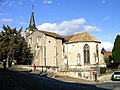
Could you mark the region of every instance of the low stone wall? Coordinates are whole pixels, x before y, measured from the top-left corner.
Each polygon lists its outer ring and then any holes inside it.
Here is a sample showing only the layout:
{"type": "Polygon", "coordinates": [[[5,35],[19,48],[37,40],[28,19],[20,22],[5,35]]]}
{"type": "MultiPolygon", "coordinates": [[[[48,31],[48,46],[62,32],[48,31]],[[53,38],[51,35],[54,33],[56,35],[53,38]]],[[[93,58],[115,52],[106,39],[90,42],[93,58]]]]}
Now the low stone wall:
{"type": "MultiPolygon", "coordinates": [[[[66,76],[76,78],[80,78],[94,81],[95,80],[95,76],[92,74],[92,70],[80,70],[82,71],[79,70],[74,71],[76,70],[74,70],[70,71],[72,70],[66,71],[57,71],[57,67],[51,67],[47,66],[47,67],[42,66],[44,67],[40,66],[38,67],[37,65],[36,69],[37,71],[49,73],[51,72],[54,73],[55,76],[66,76]]],[[[14,67],[21,69],[28,70],[32,70],[33,71],[34,70],[34,66],[28,65],[17,65],[14,67]]]]}
{"type": "Polygon", "coordinates": [[[112,73],[108,74],[107,74],[99,77],[98,80],[98,81],[103,82],[110,82],[111,80],[112,73]]]}
{"type": "Polygon", "coordinates": [[[34,66],[28,65],[14,65],[13,68],[16,68],[28,70],[34,70],[41,71],[45,72],[43,71],[49,71],[47,70],[52,71],[57,71],[57,67],[51,66],[36,66],[34,69],[34,66]]]}
{"type": "Polygon", "coordinates": [[[85,79],[94,81],[94,75],[90,72],[92,71],[87,71],[79,72],[75,72],[71,71],[73,72],[69,71],[64,71],[60,72],[55,72],[55,75],[58,76],[66,76],[70,77],[77,78],[85,79]]]}
{"type": "Polygon", "coordinates": [[[78,75],[78,72],[56,72],[55,75],[58,76],[67,76],[76,78],[80,77],[78,75]]]}
{"type": "Polygon", "coordinates": [[[15,65],[11,67],[21,69],[29,70],[33,70],[33,67],[29,65],[15,65]]]}

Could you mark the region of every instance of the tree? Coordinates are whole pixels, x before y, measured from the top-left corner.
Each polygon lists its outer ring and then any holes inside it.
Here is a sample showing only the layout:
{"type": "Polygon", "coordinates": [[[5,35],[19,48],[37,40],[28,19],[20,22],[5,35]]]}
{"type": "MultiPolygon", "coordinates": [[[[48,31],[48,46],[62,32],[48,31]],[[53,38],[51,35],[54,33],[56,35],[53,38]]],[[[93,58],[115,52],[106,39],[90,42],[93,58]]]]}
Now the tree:
{"type": "Polygon", "coordinates": [[[17,61],[17,64],[30,64],[32,60],[33,56],[32,52],[31,54],[31,49],[27,47],[27,44],[24,38],[24,37],[21,36],[22,27],[21,29],[17,31],[16,28],[12,29],[8,26],[3,25],[3,30],[0,34],[0,60],[5,60],[3,59],[7,60],[7,58],[10,65],[12,61],[15,60],[17,61]]]}
{"type": "Polygon", "coordinates": [[[112,52],[112,58],[114,63],[119,64],[120,64],[120,35],[117,35],[116,40],[115,38],[114,46],[112,52]]]}
{"type": "Polygon", "coordinates": [[[29,47],[27,47],[27,43],[26,43],[24,38],[22,37],[20,40],[21,44],[20,42],[19,46],[15,52],[15,59],[16,59],[18,64],[31,64],[32,58],[33,58],[33,54],[31,52],[31,48],[29,47]]]}

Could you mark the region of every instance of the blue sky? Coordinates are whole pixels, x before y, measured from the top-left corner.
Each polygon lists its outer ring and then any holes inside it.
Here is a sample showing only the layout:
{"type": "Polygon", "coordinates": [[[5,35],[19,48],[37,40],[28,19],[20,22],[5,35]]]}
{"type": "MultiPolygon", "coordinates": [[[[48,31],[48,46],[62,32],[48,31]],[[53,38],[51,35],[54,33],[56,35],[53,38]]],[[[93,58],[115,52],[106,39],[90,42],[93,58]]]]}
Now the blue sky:
{"type": "Polygon", "coordinates": [[[20,29],[20,27],[23,27],[23,32],[29,26],[30,16],[31,18],[32,5],[34,5],[35,20],[37,28],[44,30],[51,31],[55,32],[62,35],[68,35],[86,31],[91,33],[92,34],[98,39],[101,41],[103,46],[106,50],[111,51],[115,39],[117,34],[120,34],[120,0],[0,0],[0,27],[1,31],[2,29],[3,24],[8,25],[12,28],[17,27],[17,29],[20,29]]]}

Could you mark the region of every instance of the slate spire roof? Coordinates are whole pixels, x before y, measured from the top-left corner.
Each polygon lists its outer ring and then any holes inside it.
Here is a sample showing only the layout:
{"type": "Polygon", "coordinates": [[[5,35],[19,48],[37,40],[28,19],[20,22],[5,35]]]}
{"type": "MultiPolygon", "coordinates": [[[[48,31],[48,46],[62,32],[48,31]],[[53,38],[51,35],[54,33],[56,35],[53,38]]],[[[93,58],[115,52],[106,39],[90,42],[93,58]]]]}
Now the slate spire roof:
{"type": "Polygon", "coordinates": [[[29,28],[31,31],[35,29],[36,28],[35,23],[34,14],[33,5],[32,7],[32,12],[30,21],[29,28]]]}

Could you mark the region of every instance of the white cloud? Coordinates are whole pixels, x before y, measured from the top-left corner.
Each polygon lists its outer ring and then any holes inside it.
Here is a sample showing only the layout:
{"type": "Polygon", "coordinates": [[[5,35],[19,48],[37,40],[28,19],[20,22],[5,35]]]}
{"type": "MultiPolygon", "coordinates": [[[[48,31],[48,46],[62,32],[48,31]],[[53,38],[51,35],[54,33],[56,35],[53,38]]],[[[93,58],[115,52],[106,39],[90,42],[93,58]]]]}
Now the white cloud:
{"type": "Polygon", "coordinates": [[[18,23],[22,25],[27,25],[29,23],[23,22],[18,23]]]}
{"type": "Polygon", "coordinates": [[[11,7],[14,3],[14,1],[4,0],[0,2],[0,5],[3,6],[10,6],[11,7]]]}
{"type": "Polygon", "coordinates": [[[22,3],[22,1],[19,1],[18,4],[21,5],[22,3]]]}
{"type": "Polygon", "coordinates": [[[84,26],[86,32],[87,31],[94,31],[92,32],[97,31],[101,31],[99,27],[95,26],[84,26]]]}
{"type": "Polygon", "coordinates": [[[83,18],[78,18],[80,19],[76,19],[68,21],[64,21],[58,24],[56,23],[44,23],[36,27],[41,30],[45,30],[52,31],[58,33],[62,35],[67,35],[74,34],[80,32],[88,31],[89,32],[93,32],[100,31],[99,27],[95,26],[87,25],[85,25],[85,19],[83,18]]]}
{"type": "Polygon", "coordinates": [[[9,3],[7,2],[9,1],[4,1],[6,2],[2,2],[1,5],[3,6],[9,3]]]}
{"type": "Polygon", "coordinates": [[[22,30],[21,35],[24,36],[24,32],[22,30]]]}
{"type": "Polygon", "coordinates": [[[101,3],[104,4],[112,5],[112,0],[102,0],[101,3]]]}
{"type": "Polygon", "coordinates": [[[8,15],[7,14],[3,13],[0,13],[0,16],[8,15]]]}
{"type": "Polygon", "coordinates": [[[52,4],[54,2],[51,0],[44,0],[43,3],[48,4],[52,4]]]}
{"type": "Polygon", "coordinates": [[[104,0],[102,0],[103,5],[106,1],[104,0]]]}
{"type": "Polygon", "coordinates": [[[107,16],[103,18],[105,19],[104,20],[108,21],[109,20],[113,17],[107,16]]]}
{"type": "Polygon", "coordinates": [[[11,2],[7,5],[11,7],[14,3],[15,2],[11,2]]]}
{"type": "Polygon", "coordinates": [[[114,44],[108,41],[106,42],[107,41],[102,41],[101,45],[102,45],[103,48],[107,51],[112,51],[114,45],[112,45],[114,44]]]}
{"type": "Polygon", "coordinates": [[[4,22],[12,22],[14,20],[11,18],[2,18],[1,21],[4,22]]]}

